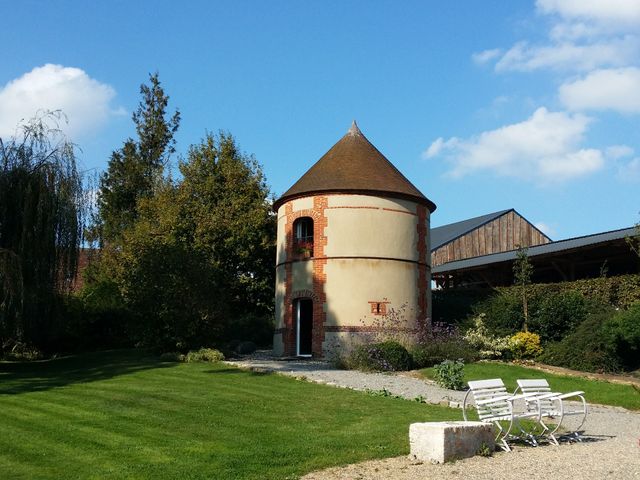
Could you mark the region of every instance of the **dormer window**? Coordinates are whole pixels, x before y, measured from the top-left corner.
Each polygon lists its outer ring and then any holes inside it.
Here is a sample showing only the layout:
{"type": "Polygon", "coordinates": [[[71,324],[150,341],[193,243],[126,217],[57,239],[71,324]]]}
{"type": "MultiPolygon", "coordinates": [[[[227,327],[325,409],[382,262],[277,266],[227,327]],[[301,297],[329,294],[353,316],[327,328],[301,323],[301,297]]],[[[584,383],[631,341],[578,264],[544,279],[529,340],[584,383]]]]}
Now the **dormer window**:
{"type": "Polygon", "coordinates": [[[309,217],[300,217],[294,223],[294,253],[304,257],[313,257],[313,252],[314,241],[313,232],[313,219],[309,217]]]}

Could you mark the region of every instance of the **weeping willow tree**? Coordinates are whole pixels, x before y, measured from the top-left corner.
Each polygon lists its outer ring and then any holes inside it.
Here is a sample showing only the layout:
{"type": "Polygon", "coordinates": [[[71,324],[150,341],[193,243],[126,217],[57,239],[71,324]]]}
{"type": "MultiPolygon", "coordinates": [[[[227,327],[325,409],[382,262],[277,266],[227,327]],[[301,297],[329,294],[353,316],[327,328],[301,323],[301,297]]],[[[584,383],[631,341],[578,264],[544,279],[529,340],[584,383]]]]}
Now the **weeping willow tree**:
{"type": "Polygon", "coordinates": [[[0,140],[0,354],[5,354],[17,346],[26,344],[50,348],[61,326],[60,297],[70,289],[76,273],[78,253],[82,234],[83,204],[82,183],[76,164],[74,145],[59,131],[58,122],[63,116],[58,112],[47,112],[18,127],[16,134],[5,140],[0,140]]]}

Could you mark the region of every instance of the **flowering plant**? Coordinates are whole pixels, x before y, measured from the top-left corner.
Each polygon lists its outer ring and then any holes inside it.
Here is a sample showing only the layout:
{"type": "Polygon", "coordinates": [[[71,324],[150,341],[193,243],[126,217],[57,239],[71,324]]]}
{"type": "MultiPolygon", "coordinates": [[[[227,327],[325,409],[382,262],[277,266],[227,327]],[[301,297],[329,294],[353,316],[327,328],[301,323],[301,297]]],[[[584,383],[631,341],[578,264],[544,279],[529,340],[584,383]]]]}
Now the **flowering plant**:
{"type": "Polygon", "coordinates": [[[299,254],[312,254],[313,252],[313,242],[305,241],[299,241],[301,242],[296,242],[296,252],[299,254]]]}

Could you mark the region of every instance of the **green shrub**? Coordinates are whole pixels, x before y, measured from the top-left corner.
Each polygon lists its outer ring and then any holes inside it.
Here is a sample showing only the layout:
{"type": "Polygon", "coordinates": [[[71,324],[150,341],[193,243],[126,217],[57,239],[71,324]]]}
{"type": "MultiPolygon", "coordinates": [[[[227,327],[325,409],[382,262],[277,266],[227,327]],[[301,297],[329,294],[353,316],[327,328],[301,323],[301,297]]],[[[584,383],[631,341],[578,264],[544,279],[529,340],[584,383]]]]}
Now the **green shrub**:
{"type": "Polygon", "coordinates": [[[386,341],[384,342],[357,346],[345,360],[345,364],[348,368],[369,371],[403,371],[410,370],[413,366],[413,361],[411,356],[405,347],[397,342],[393,341],[386,341]]]}
{"type": "MultiPolygon", "coordinates": [[[[518,294],[518,287],[512,286],[493,289],[446,289],[433,292],[433,318],[450,323],[462,320],[464,315],[486,313],[488,318],[487,324],[492,334],[503,335],[514,334],[521,328],[523,319],[521,300],[518,294]]],[[[552,295],[564,292],[575,292],[582,295],[588,303],[595,302],[626,310],[635,302],[640,302],[640,276],[631,274],[546,284],[532,284],[528,286],[530,318],[539,307],[539,302],[552,295]]],[[[541,335],[545,342],[545,335],[541,335]]]]}
{"type": "Polygon", "coordinates": [[[544,352],[538,359],[544,363],[579,370],[593,372],[618,372],[621,368],[621,363],[610,336],[606,334],[604,326],[613,317],[613,311],[608,310],[591,314],[570,334],[565,337],[562,341],[548,344],[544,352]]]}
{"type": "Polygon", "coordinates": [[[165,352],[160,355],[160,359],[163,361],[172,362],[184,362],[185,360],[185,355],[181,353],[177,352],[165,352]]]}
{"type": "Polygon", "coordinates": [[[184,356],[184,360],[186,363],[201,362],[208,362],[215,363],[224,360],[224,355],[219,351],[215,349],[207,348],[202,348],[196,351],[190,351],[184,356]]]}
{"type": "Polygon", "coordinates": [[[460,360],[453,361],[451,360],[446,360],[434,366],[435,380],[441,386],[448,389],[457,390],[464,390],[464,363],[460,360]]]}
{"type": "Polygon", "coordinates": [[[0,356],[0,360],[21,361],[34,361],[43,359],[45,356],[42,352],[35,347],[22,342],[15,342],[7,352],[4,357],[0,356]]]}
{"type": "Polygon", "coordinates": [[[530,332],[519,332],[509,338],[509,349],[514,359],[531,359],[541,354],[543,350],[540,344],[540,337],[538,334],[530,332]]]}
{"type": "Polygon", "coordinates": [[[490,335],[484,322],[486,317],[485,314],[480,314],[473,319],[473,327],[466,331],[464,338],[467,343],[478,352],[478,356],[483,359],[492,359],[503,358],[509,351],[509,337],[497,337],[490,335]]]}
{"type": "MultiPolygon", "coordinates": [[[[524,322],[524,317],[521,298],[516,290],[501,291],[485,300],[474,306],[473,310],[476,316],[484,314],[483,318],[489,334],[500,337],[513,334],[520,330],[524,322]]],[[[529,299],[529,309],[534,310],[534,299],[529,299]]]]}
{"type": "Polygon", "coordinates": [[[587,301],[581,293],[576,291],[562,291],[543,296],[538,303],[538,307],[533,313],[528,325],[529,329],[539,334],[540,338],[543,342],[554,341],[559,341],[563,338],[586,318],[588,311],[587,301]]]}
{"type": "Polygon", "coordinates": [[[626,370],[634,370],[640,367],[640,301],[625,311],[621,311],[615,314],[604,326],[605,336],[611,339],[617,354],[623,366],[626,370]]]}
{"type": "Polygon", "coordinates": [[[431,367],[445,360],[461,359],[466,363],[470,363],[479,359],[478,351],[468,342],[463,338],[459,336],[455,336],[448,338],[436,338],[423,344],[419,345],[411,350],[412,355],[415,368],[424,368],[431,367]]]}

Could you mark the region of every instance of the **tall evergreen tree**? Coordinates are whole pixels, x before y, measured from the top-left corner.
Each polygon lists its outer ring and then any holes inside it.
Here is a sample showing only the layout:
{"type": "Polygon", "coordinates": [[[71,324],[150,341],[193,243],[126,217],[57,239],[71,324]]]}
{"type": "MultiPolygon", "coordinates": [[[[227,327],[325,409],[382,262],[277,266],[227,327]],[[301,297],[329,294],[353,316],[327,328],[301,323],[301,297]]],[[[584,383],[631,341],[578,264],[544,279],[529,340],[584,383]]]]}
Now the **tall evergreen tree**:
{"type": "Polygon", "coordinates": [[[57,123],[62,114],[54,112],[35,118],[20,128],[17,135],[5,142],[0,139],[0,354],[20,343],[27,343],[45,347],[51,341],[56,324],[59,294],[69,289],[77,268],[77,256],[81,239],[83,203],[82,184],[76,165],[74,146],[56,127],[50,127],[51,122],[57,123]]]}
{"type": "Polygon", "coordinates": [[[167,111],[169,97],[165,94],[157,73],[149,75],[149,85],[141,84],[140,91],[142,98],[132,118],[136,127],[137,139],[127,139],[122,147],[112,153],[107,170],[101,178],[98,198],[99,218],[98,227],[101,239],[110,242],[121,237],[124,230],[132,225],[137,217],[137,203],[142,198],[146,198],[152,195],[154,187],[163,176],[165,167],[170,157],[175,151],[175,134],[180,124],[180,114],[177,109],[170,117],[167,111]]]}

